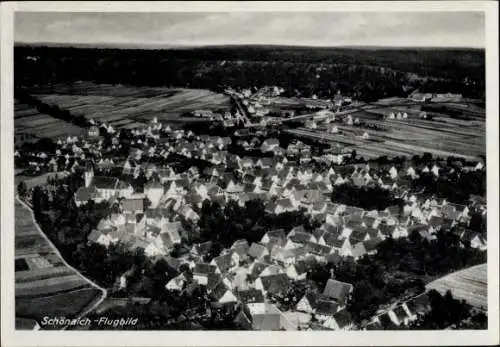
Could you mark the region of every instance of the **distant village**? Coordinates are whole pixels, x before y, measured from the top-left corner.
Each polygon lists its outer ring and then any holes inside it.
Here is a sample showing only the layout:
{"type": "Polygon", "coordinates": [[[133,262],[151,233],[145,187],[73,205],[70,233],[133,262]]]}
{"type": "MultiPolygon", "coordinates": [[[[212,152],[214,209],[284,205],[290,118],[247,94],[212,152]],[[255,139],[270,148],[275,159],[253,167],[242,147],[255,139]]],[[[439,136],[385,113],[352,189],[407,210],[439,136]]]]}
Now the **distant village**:
{"type": "MultiPolygon", "coordinates": [[[[309,292],[296,300],[297,304],[285,311],[272,299],[286,293],[291,284],[305,280],[311,266],[328,262],[335,263],[347,258],[357,261],[366,255],[376,254],[378,245],[387,238],[407,238],[415,231],[431,242],[440,229],[449,229],[458,224],[467,225],[472,208],[486,214],[486,202],[478,197],[465,205],[454,204],[441,197],[426,197],[409,190],[409,183],[425,172],[439,178],[445,169],[436,164],[429,166],[393,165],[372,167],[368,164],[352,164],[347,172],[335,168],[352,155],[342,151],[314,156],[312,146],[297,139],[284,147],[278,138],[266,137],[265,130],[253,137],[246,128],[234,132],[244,134],[236,143],[229,137],[198,135],[191,131],[172,129],[155,118],[142,129],[133,129],[130,138],[124,140],[120,131],[104,123],[91,126],[83,137],[68,137],[57,141],[55,153],[16,151],[15,158],[36,173],[51,172],[82,172],[83,184],[72,197],[76,206],[107,201],[114,209],[89,234],[87,240],[105,247],[119,243],[131,250],[142,248],[148,258],[166,258],[181,273],[166,284],[165,291],[183,292],[191,275],[194,285],[205,287],[213,302],[220,305],[243,305],[246,309],[241,311],[236,318],[240,325],[255,330],[344,330],[359,329],[346,308],[354,289],[352,284],[336,280],[333,273],[321,292],[309,292]],[[216,201],[222,208],[232,201],[242,206],[255,199],[263,201],[266,213],[277,215],[294,211],[302,211],[319,226],[310,233],[300,224],[290,230],[278,229],[266,231],[260,242],[249,243],[246,239],[238,240],[207,261],[211,241],[186,247],[182,241],[187,237],[184,220],[196,226],[203,203],[216,201]],[[367,210],[330,201],[335,188],[346,184],[361,187],[380,187],[405,201],[403,206],[390,206],[382,210],[367,210]],[[195,165],[179,170],[169,161],[174,157],[207,163],[203,169],[195,165]],[[229,152],[228,147],[235,144],[247,151],[258,151],[264,155],[260,157],[240,155],[229,152]],[[118,158],[111,154],[123,148],[125,141],[130,147],[127,158],[118,158]],[[144,176],[143,189],[135,189],[130,181],[144,176]],[[185,248],[181,255],[173,258],[172,250],[185,248]],[[104,132],[110,140],[105,142],[100,134],[104,132]],[[313,161],[323,165],[310,165],[313,161]]],[[[377,314],[365,328],[406,326],[430,309],[428,298],[423,294],[386,308],[377,314]]],[[[193,116],[222,121],[228,127],[237,121],[247,122],[243,113],[215,115],[210,111],[194,111],[193,116]]],[[[466,229],[459,236],[473,248],[486,252],[487,241],[484,235],[466,229]]],[[[272,121],[267,108],[259,102],[246,101],[244,106],[253,117],[261,117],[264,123],[272,121]]],[[[337,95],[319,116],[334,120],[336,111],[344,102],[351,103],[352,99],[337,95]]],[[[482,162],[461,168],[464,172],[484,169],[482,162]]],[[[127,273],[116,280],[119,288],[127,288],[127,273]]],[[[407,118],[405,113],[388,115],[393,118],[407,118]]],[[[305,124],[309,129],[316,126],[314,120],[305,124]]],[[[433,96],[413,95],[416,100],[433,96]]],[[[332,122],[330,132],[334,133],[338,130],[332,122]]],[[[310,104],[322,102],[313,96],[310,104]]],[[[248,97],[250,92],[245,90],[238,93],[248,97]]],[[[279,88],[275,88],[272,95],[279,95],[279,88]]],[[[345,118],[352,125],[356,120],[345,118]]]]}

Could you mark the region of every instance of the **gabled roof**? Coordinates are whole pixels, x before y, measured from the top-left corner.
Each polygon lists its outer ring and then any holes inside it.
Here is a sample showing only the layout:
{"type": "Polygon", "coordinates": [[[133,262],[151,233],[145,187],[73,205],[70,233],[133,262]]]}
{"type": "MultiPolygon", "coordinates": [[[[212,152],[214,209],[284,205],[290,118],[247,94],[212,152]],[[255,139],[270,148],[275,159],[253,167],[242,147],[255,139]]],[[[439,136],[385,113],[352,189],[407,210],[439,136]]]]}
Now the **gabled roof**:
{"type": "Polygon", "coordinates": [[[406,318],[408,318],[408,316],[406,312],[402,306],[400,305],[393,309],[394,314],[395,314],[399,321],[403,321],[406,318]]]}
{"type": "Polygon", "coordinates": [[[210,294],[213,300],[218,301],[224,296],[229,289],[224,283],[223,281],[219,281],[217,285],[213,288],[210,294]]]}
{"type": "Polygon", "coordinates": [[[329,316],[333,316],[338,310],[339,306],[337,302],[330,300],[321,299],[317,301],[316,300],[315,307],[314,305],[316,314],[326,315],[329,316]]]}
{"type": "Polygon", "coordinates": [[[374,238],[370,238],[372,239],[363,242],[363,244],[367,252],[370,252],[375,250],[382,241],[380,238],[376,237],[374,238]]]}
{"type": "Polygon", "coordinates": [[[94,229],[95,230],[92,230],[90,234],[87,236],[87,240],[93,242],[97,242],[97,241],[100,237],[103,234],[99,231],[94,229]]]}
{"type": "Polygon", "coordinates": [[[331,247],[322,245],[316,243],[310,242],[309,241],[306,245],[306,248],[307,252],[320,256],[324,256],[330,253],[331,249],[331,247]]]}
{"type": "Polygon", "coordinates": [[[368,233],[368,229],[363,227],[357,227],[355,228],[354,228],[350,236],[350,238],[351,242],[355,243],[357,241],[363,241],[368,233]]]}
{"type": "Polygon", "coordinates": [[[298,232],[294,232],[291,236],[289,233],[288,240],[289,238],[292,242],[300,244],[304,244],[308,242],[310,242],[314,240],[314,238],[311,234],[304,231],[305,232],[301,232],[297,231],[298,232]]]}
{"type": "Polygon", "coordinates": [[[322,235],[322,236],[327,246],[338,248],[342,246],[343,242],[342,240],[339,240],[340,233],[326,232],[322,235]]]}
{"type": "Polygon", "coordinates": [[[443,223],[443,218],[435,216],[431,216],[431,217],[428,221],[428,225],[433,227],[437,227],[442,225],[443,223]]]}
{"type": "Polygon", "coordinates": [[[250,303],[264,303],[264,297],[262,293],[262,291],[255,289],[247,289],[249,290],[239,291],[238,290],[237,295],[241,302],[245,304],[250,303]]]}
{"type": "Polygon", "coordinates": [[[260,258],[267,254],[268,254],[268,252],[267,248],[263,245],[256,243],[252,243],[252,244],[250,247],[248,252],[249,256],[253,257],[254,258],[260,258]]]}
{"type": "Polygon", "coordinates": [[[286,239],[286,235],[284,229],[276,229],[267,232],[266,235],[271,238],[271,237],[279,239],[284,240],[286,239]]]}
{"type": "Polygon", "coordinates": [[[351,324],[353,320],[351,314],[347,311],[344,309],[334,314],[333,319],[335,319],[336,322],[340,329],[342,329],[347,326],[351,324]]]}
{"type": "Polygon", "coordinates": [[[231,268],[231,265],[232,257],[230,253],[225,253],[227,254],[220,255],[217,257],[213,258],[213,260],[221,272],[221,273],[225,273],[227,271],[231,268]]]}
{"type": "Polygon", "coordinates": [[[216,269],[216,266],[208,264],[209,263],[196,263],[194,268],[193,270],[193,274],[204,275],[215,273],[216,269]]]}
{"type": "Polygon", "coordinates": [[[257,278],[262,272],[265,269],[270,265],[265,263],[255,261],[252,266],[251,276],[255,278],[257,278]]]}
{"type": "Polygon", "coordinates": [[[97,192],[94,189],[85,187],[80,187],[75,194],[75,197],[77,201],[87,201],[92,199],[95,198],[97,192]]]}
{"type": "Polygon", "coordinates": [[[142,211],[144,210],[144,201],[142,198],[140,199],[135,198],[137,199],[124,199],[122,202],[123,211],[126,212],[131,211],[129,212],[142,211]]]}
{"type": "Polygon", "coordinates": [[[286,291],[289,287],[290,283],[290,279],[288,277],[285,273],[280,273],[282,274],[278,274],[262,277],[260,278],[265,291],[272,294],[282,293],[286,291]]]}
{"type": "Polygon", "coordinates": [[[350,293],[353,289],[352,284],[347,283],[343,282],[333,279],[329,279],[324,289],[323,294],[325,297],[330,298],[336,300],[340,304],[345,304],[350,293]]]}
{"type": "Polygon", "coordinates": [[[118,178],[114,177],[98,176],[94,176],[92,182],[92,184],[95,188],[100,189],[115,189],[118,184],[118,178]]]}
{"type": "Polygon", "coordinates": [[[193,245],[192,249],[199,255],[205,255],[209,253],[212,246],[212,241],[207,241],[205,242],[193,245]]]}

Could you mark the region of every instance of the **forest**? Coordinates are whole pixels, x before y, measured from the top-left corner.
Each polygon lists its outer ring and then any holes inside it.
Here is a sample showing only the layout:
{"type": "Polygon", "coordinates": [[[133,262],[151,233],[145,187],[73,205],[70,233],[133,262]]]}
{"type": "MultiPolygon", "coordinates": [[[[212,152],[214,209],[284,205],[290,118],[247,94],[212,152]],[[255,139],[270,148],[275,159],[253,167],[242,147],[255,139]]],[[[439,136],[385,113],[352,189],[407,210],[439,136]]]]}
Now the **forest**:
{"type": "Polygon", "coordinates": [[[19,88],[72,82],[81,80],[102,83],[147,86],[203,88],[221,92],[228,86],[235,88],[262,87],[268,85],[283,85],[288,95],[330,97],[338,91],[369,102],[386,96],[404,96],[416,89],[426,92],[443,92],[462,93],[465,97],[484,98],[485,82],[484,50],[456,49],[372,49],[248,46],[153,50],[23,46],[16,46],[14,50],[15,88],[19,88]]]}

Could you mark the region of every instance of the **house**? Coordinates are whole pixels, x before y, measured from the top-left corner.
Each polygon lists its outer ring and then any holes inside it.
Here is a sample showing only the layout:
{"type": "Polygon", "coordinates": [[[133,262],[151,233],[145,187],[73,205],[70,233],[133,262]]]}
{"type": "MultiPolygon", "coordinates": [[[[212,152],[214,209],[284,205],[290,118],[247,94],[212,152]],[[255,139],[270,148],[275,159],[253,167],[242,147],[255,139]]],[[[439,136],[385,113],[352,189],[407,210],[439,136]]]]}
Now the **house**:
{"type": "Polygon", "coordinates": [[[354,243],[354,246],[352,250],[352,258],[353,256],[355,260],[361,259],[359,258],[363,257],[366,253],[367,255],[367,251],[362,241],[358,241],[360,242],[354,243]]]}
{"type": "Polygon", "coordinates": [[[410,314],[406,311],[402,305],[399,305],[394,308],[388,311],[388,313],[389,317],[394,324],[398,326],[402,325],[406,325],[410,322],[411,318],[410,314]]]}
{"type": "Polygon", "coordinates": [[[333,279],[329,279],[324,289],[323,294],[325,297],[334,300],[338,303],[339,307],[345,307],[353,291],[353,285],[348,283],[343,282],[333,279]]]}
{"type": "Polygon", "coordinates": [[[290,232],[287,237],[287,241],[285,245],[285,249],[291,249],[303,246],[309,242],[317,242],[316,238],[310,233],[308,233],[304,231],[296,231],[292,229],[290,232]]]}
{"type": "Polygon", "coordinates": [[[335,301],[331,300],[327,300],[320,298],[320,299],[316,301],[314,308],[314,315],[318,321],[323,322],[324,322],[335,315],[339,310],[339,306],[338,305],[335,301]]]}
{"type": "Polygon", "coordinates": [[[196,263],[193,269],[193,277],[194,281],[198,283],[199,285],[203,285],[207,286],[208,282],[209,275],[215,274],[219,274],[220,273],[217,267],[214,265],[209,264],[205,263],[196,263]]]}
{"type": "Polygon", "coordinates": [[[290,285],[290,280],[286,274],[282,273],[281,274],[269,275],[270,276],[259,277],[255,282],[255,288],[262,291],[264,295],[269,295],[284,294],[288,289],[290,285]]]}
{"type": "Polygon", "coordinates": [[[91,233],[87,236],[87,240],[92,243],[97,243],[107,247],[111,244],[113,240],[105,233],[101,231],[95,229],[91,231],[91,233]]]}
{"type": "Polygon", "coordinates": [[[376,237],[369,240],[365,241],[362,242],[367,254],[369,255],[373,255],[377,253],[377,247],[382,241],[382,239],[378,237],[376,237]]]}
{"type": "Polygon", "coordinates": [[[269,231],[262,237],[261,242],[262,244],[266,244],[270,242],[272,238],[273,239],[276,239],[280,241],[281,245],[284,245],[286,242],[286,235],[284,230],[282,229],[276,229],[274,230],[269,231]]]}
{"type": "Polygon", "coordinates": [[[85,187],[95,189],[99,195],[99,202],[102,200],[108,200],[116,196],[120,196],[127,197],[133,194],[133,188],[128,184],[127,184],[115,177],[99,176],[94,176],[93,168],[91,168],[84,172],[84,177],[85,187]]]}
{"type": "Polygon", "coordinates": [[[160,201],[163,195],[164,191],[164,185],[159,182],[151,182],[153,183],[149,183],[144,186],[144,192],[148,199],[150,200],[151,204],[150,208],[154,208],[158,207],[160,201]]]}
{"type": "Polygon", "coordinates": [[[168,281],[165,287],[167,290],[174,291],[182,291],[183,288],[185,283],[186,283],[186,277],[184,273],[182,273],[168,281]]]}
{"type": "Polygon", "coordinates": [[[322,297],[321,294],[313,292],[307,292],[298,302],[295,307],[297,311],[304,312],[312,314],[315,312],[316,304],[322,297]]]}
{"type": "Polygon", "coordinates": [[[309,242],[305,245],[306,247],[307,253],[315,257],[317,261],[322,262],[326,262],[326,258],[328,254],[329,254],[333,251],[331,247],[322,245],[317,243],[309,242]]]}
{"type": "Polygon", "coordinates": [[[249,248],[250,248],[247,241],[243,239],[244,240],[238,240],[234,242],[230,249],[230,252],[238,255],[238,263],[245,262],[249,259],[248,251],[249,253],[249,248]]]}
{"type": "Polygon", "coordinates": [[[212,247],[212,241],[207,241],[205,242],[193,245],[190,252],[190,255],[197,259],[202,259],[208,255],[212,247]]]}
{"type": "Polygon", "coordinates": [[[270,139],[267,139],[262,143],[260,148],[262,152],[268,152],[273,151],[278,148],[280,144],[278,139],[272,138],[268,138],[270,139]]]}
{"type": "Polygon", "coordinates": [[[74,196],[74,200],[77,207],[87,204],[89,200],[98,200],[101,198],[98,192],[95,188],[91,187],[80,187],[77,191],[74,196]]]}
{"type": "Polygon", "coordinates": [[[261,331],[270,331],[293,330],[297,329],[296,325],[289,321],[285,315],[273,304],[265,303],[250,303],[245,306],[247,310],[241,310],[235,320],[240,325],[246,329],[249,329],[261,331]]]}
{"type": "Polygon", "coordinates": [[[256,243],[252,243],[248,251],[248,255],[253,259],[262,260],[265,256],[270,255],[270,253],[266,247],[264,245],[256,243]]]}
{"type": "Polygon", "coordinates": [[[262,291],[253,288],[247,290],[237,291],[236,295],[243,304],[256,303],[264,303],[265,301],[262,291]]]}
{"type": "Polygon", "coordinates": [[[129,213],[133,214],[142,213],[144,212],[144,200],[141,198],[129,198],[122,201],[121,202],[121,208],[124,214],[125,213],[129,213]]]}
{"type": "Polygon", "coordinates": [[[286,267],[285,271],[287,275],[291,280],[298,281],[303,280],[307,278],[307,272],[308,268],[306,263],[302,261],[300,261],[286,267]]]}
{"type": "Polygon", "coordinates": [[[354,321],[352,317],[349,312],[344,309],[339,311],[332,316],[327,318],[322,324],[323,327],[335,330],[336,331],[347,331],[353,329],[354,325],[354,321]]]}
{"type": "Polygon", "coordinates": [[[431,307],[430,300],[427,294],[421,294],[405,302],[407,308],[409,312],[409,317],[416,316],[421,316],[431,311],[431,307]]]}
{"type": "Polygon", "coordinates": [[[262,262],[256,261],[255,261],[250,265],[249,269],[251,278],[255,279],[259,277],[264,270],[270,266],[270,264],[262,262]]]}
{"type": "Polygon", "coordinates": [[[238,260],[239,260],[237,255],[233,253],[225,253],[227,254],[222,254],[212,259],[213,260],[209,263],[212,265],[216,266],[220,273],[224,274],[232,269],[236,266],[238,265],[238,260]]]}
{"type": "Polygon", "coordinates": [[[223,281],[220,281],[212,290],[210,294],[210,298],[215,302],[219,304],[235,303],[238,302],[238,299],[230,289],[226,285],[223,281]]]}
{"type": "Polygon", "coordinates": [[[264,269],[260,272],[259,277],[264,277],[273,275],[282,274],[284,273],[284,269],[280,265],[272,263],[273,264],[267,264],[264,269]]]}

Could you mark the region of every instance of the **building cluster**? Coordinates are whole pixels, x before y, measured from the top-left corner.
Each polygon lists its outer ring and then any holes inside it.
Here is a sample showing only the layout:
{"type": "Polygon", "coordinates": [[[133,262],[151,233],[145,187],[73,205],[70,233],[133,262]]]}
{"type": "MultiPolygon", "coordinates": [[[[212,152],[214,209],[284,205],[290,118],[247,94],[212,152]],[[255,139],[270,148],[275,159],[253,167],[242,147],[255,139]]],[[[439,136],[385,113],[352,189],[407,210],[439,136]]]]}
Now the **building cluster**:
{"type": "MultiPolygon", "coordinates": [[[[345,330],[352,329],[354,324],[346,308],[353,286],[336,280],[333,273],[322,292],[307,292],[292,309],[282,311],[275,298],[286,295],[292,282],[303,281],[312,265],[338,261],[344,258],[358,259],[377,252],[377,245],[388,237],[405,238],[415,231],[428,240],[433,240],[440,229],[469,223],[471,206],[456,205],[441,199],[423,199],[417,194],[410,194],[405,187],[407,182],[427,172],[437,176],[443,173],[439,165],[399,168],[392,166],[389,170],[373,169],[369,165],[355,166],[349,174],[340,174],[332,167],[322,170],[304,165],[311,160],[311,147],[298,141],[283,149],[276,138],[243,140],[242,147],[272,154],[268,157],[241,157],[228,151],[232,141],[229,137],[201,135],[161,126],[155,119],[149,126],[132,133],[129,156],[123,160],[105,155],[122,146],[118,131],[106,146],[102,139],[69,138],[58,142],[55,155],[36,154],[37,161],[51,167],[51,171],[84,169],[84,184],[75,194],[74,201],[79,207],[91,200],[98,202],[107,201],[116,207],[88,236],[88,241],[107,246],[120,243],[132,250],[142,248],[149,257],[172,259],[171,252],[188,238],[186,223],[197,224],[204,201],[216,202],[222,207],[232,200],[241,206],[251,200],[258,199],[264,201],[266,213],[275,214],[303,210],[319,227],[308,233],[301,225],[289,230],[268,230],[260,241],[250,244],[245,240],[239,240],[210,260],[206,260],[211,248],[210,242],[190,246],[188,251],[174,261],[178,270],[185,264],[181,273],[166,284],[166,291],[184,291],[188,283],[205,286],[214,304],[246,306],[237,317],[239,323],[255,329],[268,330],[322,329],[345,330]],[[358,187],[377,186],[392,191],[403,199],[404,205],[369,211],[332,202],[330,196],[335,187],[347,184],[358,187]],[[202,171],[193,165],[181,173],[162,163],[174,155],[180,158],[200,160],[207,164],[202,171]],[[147,180],[142,191],[136,192],[123,177],[138,177],[143,172],[147,180]],[[117,166],[122,169],[122,176],[101,175],[107,169],[117,166]]],[[[406,304],[374,320],[371,324],[400,324],[412,320],[425,304],[418,303],[406,304]]],[[[486,250],[486,238],[465,228],[460,233],[461,239],[470,243],[471,247],[486,250]]],[[[127,276],[121,276],[120,287],[127,287],[127,276]]],[[[481,170],[483,166],[479,165],[468,170],[481,170]]],[[[480,205],[486,215],[485,205],[480,205]]]]}

